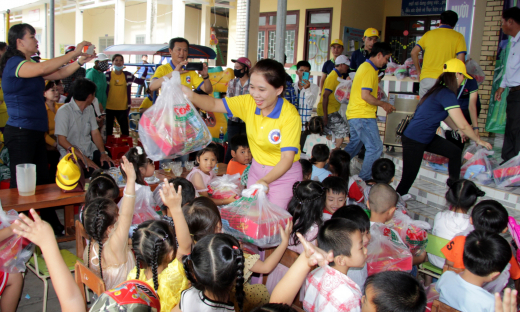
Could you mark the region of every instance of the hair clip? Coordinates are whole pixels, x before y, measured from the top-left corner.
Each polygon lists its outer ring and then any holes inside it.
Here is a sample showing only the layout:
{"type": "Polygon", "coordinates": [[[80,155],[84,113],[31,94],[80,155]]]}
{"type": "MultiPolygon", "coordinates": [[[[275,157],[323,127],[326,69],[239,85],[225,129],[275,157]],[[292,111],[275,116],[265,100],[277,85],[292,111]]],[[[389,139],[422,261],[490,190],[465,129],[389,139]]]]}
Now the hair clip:
{"type": "Polygon", "coordinates": [[[187,254],[186,256],[188,261],[189,259],[191,262],[191,254],[187,254]]]}
{"type": "Polygon", "coordinates": [[[164,240],[168,239],[168,234],[166,234],[162,239],[162,241],[166,241],[164,240]]]}
{"type": "Polygon", "coordinates": [[[137,146],[136,148],[138,155],[142,155],[143,153],[142,147],[141,146],[137,146]]]}
{"type": "Polygon", "coordinates": [[[238,250],[238,247],[236,246],[232,246],[233,249],[238,250]]]}

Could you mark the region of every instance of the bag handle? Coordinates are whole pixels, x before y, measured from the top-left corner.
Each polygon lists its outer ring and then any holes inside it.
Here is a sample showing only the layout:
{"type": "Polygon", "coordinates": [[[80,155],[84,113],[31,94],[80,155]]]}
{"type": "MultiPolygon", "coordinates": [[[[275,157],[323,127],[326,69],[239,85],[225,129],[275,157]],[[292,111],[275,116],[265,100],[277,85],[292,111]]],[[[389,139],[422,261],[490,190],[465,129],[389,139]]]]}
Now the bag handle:
{"type": "MultiPolygon", "coordinates": [[[[81,165],[80,165],[76,155],[74,152],[74,150],[75,146],[71,145],[68,150],[69,154],[72,154],[72,161],[81,168],[81,165]]],[[[81,153],[83,157],[82,161],[85,168],[88,168],[87,163],[85,156],[81,153]]],[[[76,147],[79,151],[80,149],[76,147]]],[[[70,160],[70,155],[69,158],[70,160]]]]}

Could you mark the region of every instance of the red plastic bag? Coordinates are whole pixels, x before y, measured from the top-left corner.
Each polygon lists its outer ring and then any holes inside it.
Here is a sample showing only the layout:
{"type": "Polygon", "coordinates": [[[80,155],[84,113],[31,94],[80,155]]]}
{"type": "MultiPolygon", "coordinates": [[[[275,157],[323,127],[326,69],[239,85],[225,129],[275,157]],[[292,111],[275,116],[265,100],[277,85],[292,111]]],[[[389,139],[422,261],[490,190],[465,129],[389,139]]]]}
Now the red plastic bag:
{"type": "Polygon", "coordinates": [[[501,188],[505,187],[520,186],[520,154],[512,158],[500,166],[493,170],[494,181],[497,186],[501,188]]]}
{"type": "Polygon", "coordinates": [[[292,217],[288,212],[270,202],[267,198],[265,186],[259,184],[255,184],[242,192],[242,197],[236,201],[220,209],[223,227],[223,231],[234,236],[238,239],[244,242],[250,243],[261,248],[268,248],[277,246],[281,243],[281,239],[279,231],[279,224],[283,229],[292,217]]]}
{"type": "Polygon", "coordinates": [[[396,70],[399,65],[393,62],[389,62],[385,71],[385,75],[390,75],[388,76],[394,75],[394,74],[396,70]]]}
{"type": "Polygon", "coordinates": [[[219,199],[224,199],[237,196],[242,192],[242,186],[240,182],[240,173],[235,173],[237,174],[231,175],[226,174],[220,177],[215,178],[209,182],[208,191],[212,198],[219,199]]]}
{"type": "Polygon", "coordinates": [[[428,235],[427,231],[431,228],[430,224],[424,221],[416,220],[411,219],[408,215],[404,214],[400,211],[396,209],[394,216],[390,222],[386,224],[388,226],[392,228],[397,232],[408,247],[413,256],[417,256],[421,255],[425,251],[428,240],[428,235]]]}
{"type": "MultiPolygon", "coordinates": [[[[26,268],[25,263],[29,260],[33,253],[34,249],[34,244],[21,236],[13,234],[13,235],[0,242],[0,271],[7,273],[12,273],[25,272],[26,268]]],[[[8,227],[16,220],[19,219],[18,213],[14,210],[5,211],[0,207],[0,229],[8,227]]]]}
{"type": "Polygon", "coordinates": [[[412,269],[413,258],[408,247],[403,243],[398,234],[389,227],[383,224],[373,223],[370,230],[371,236],[371,240],[367,248],[367,268],[369,276],[384,271],[403,271],[410,272],[412,269]]]}
{"type": "Polygon", "coordinates": [[[334,94],[337,101],[341,104],[348,104],[350,97],[351,88],[352,84],[352,80],[345,80],[340,78],[336,79],[341,83],[337,86],[334,94]]]}
{"type": "MultiPolygon", "coordinates": [[[[156,212],[160,211],[160,207],[155,203],[154,196],[149,186],[145,185],[136,184],[135,189],[136,198],[135,199],[134,212],[132,220],[132,225],[138,225],[144,221],[153,220],[159,220],[160,218],[159,214],[156,212]]],[[[118,207],[121,208],[123,200],[122,198],[118,203],[118,207]]]]}

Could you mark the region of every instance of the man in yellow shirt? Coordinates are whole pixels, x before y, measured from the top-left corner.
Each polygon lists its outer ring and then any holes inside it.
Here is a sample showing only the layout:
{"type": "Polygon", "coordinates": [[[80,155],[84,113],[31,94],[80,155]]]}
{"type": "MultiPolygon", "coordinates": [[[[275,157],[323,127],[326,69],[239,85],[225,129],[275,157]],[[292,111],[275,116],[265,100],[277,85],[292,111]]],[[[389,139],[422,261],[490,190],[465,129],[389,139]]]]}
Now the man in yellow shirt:
{"type": "Polygon", "coordinates": [[[458,15],[453,11],[449,10],[442,13],[440,18],[441,20],[439,28],[431,30],[425,33],[411,52],[411,56],[420,78],[420,85],[419,94],[422,98],[435,83],[437,79],[442,73],[444,63],[447,61],[456,57],[465,62],[465,57],[467,52],[465,40],[463,35],[453,29],[458,21],[458,15]],[[423,64],[421,69],[419,62],[419,53],[423,51],[423,64]]]}
{"type": "Polygon", "coordinates": [[[366,151],[365,156],[359,177],[365,181],[371,179],[371,172],[373,163],[380,157],[383,150],[383,145],[381,141],[377,124],[376,117],[377,107],[380,106],[388,113],[395,111],[395,107],[388,103],[377,99],[378,83],[379,85],[378,70],[386,65],[391,55],[391,48],[389,44],[384,42],[377,42],[373,46],[368,60],[359,66],[352,85],[350,98],[346,114],[350,129],[350,141],[344,150],[353,158],[358,154],[362,146],[365,145],[366,151]]]}
{"type": "Polygon", "coordinates": [[[152,92],[158,90],[164,80],[163,77],[171,78],[172,71],[179,71],[181,74],[181,83],[186,86],[192,89],[199,89],[208,94],[212,94],[213,90],[208,73],[208,68],[206,64],[203,64],[203,70],[198,73],[194,71],[186,71],[184,69],[188,62],[186,61],[188,57],[189,45],[188,40],[178,37],[170,40],[169,45],[169,51],[171,55],[171,60],[169,63],[159,66],[156,70],[149,88],[152,92]]]}
{"type": "Polygon", "coordinates": [[[348,126],[342,117],[339,112],[341,105],[336,99],[334,93],[339,83],[338,78],[340,77],[348,71],[350,63],[349,59],[344,55],[339,55],[335,61],[335,68],[330,73],[323,84],[323,88],[321,94],[321,98],[317,108],[317,112],[318,116],[322,116],[324,125],[327,131],[332,133],[335,137],[336,148],[339,148],[343,142],[344,137],[348,135],[348,126]]]}

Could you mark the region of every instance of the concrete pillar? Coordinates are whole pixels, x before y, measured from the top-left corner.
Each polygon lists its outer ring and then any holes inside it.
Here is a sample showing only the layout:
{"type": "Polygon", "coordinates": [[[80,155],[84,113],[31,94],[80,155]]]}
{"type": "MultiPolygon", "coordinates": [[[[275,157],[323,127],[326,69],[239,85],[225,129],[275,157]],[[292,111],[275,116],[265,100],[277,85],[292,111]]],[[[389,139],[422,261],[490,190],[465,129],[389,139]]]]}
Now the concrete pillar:
{"type": "Polygon", "coordinates": [[[257,60],[258,50],[258,33],[259,25],[260,5],[260,1],[250,1],[248,10],[249,14],[248,41],[246,42],[248,47],[246,56],[251,60],[254,65],[257,60]]]}
{"type": "Polygon", "coordinates": [[[185,35],[185,14],[186,8],[185,3],[181,0],[172,0],[172,27],[171,37],[173,38],[178,37],[184,37],[185,35]]]}
{"type": "Polygon", "coordinates": [[[147,8],[146,17],[147,15],[146,24],[146,34],[145,41],[147,44],[158,43],[157,40],[156,30],[157,20],[157,0],[147,0],[147,8]]]}
{"type": "Polygon", "coordinates": [[[77,44],[83,41],[83,12],[80,8],[78,2],[76,2],[75,21],[75,40],[74,44],[77,44]]]}
{"type": "Polygon", "coordinates": [[[49,58],[54,58],[55,56],[55,2],[54,0],[50,0],[50,5],[49,26],[49,35],[50,39],[49,44],[49,58]]]}
{"type": "Polygon", "coordinates": [[[201,15],[201,24],[200,45],[207,46],[209,46],[210,42],[211,29],[212,25],[212,21],[211,6],[202,4],[201,15]]]}
{"type": "Polygon", "coordinates": [[[125,0],[115,0],[115,16],[114,21],[115,19],[114,34],[114,44],[124,44],[125,30],[125,0]]]}
{"type": "Polygon", "coordinates": [[[284,63],[285,47],[286,20],[287,10],[287,0],[278,0],[277,12],[276,35],[275,58],[277,61],[285,65],[284,63]]]}

